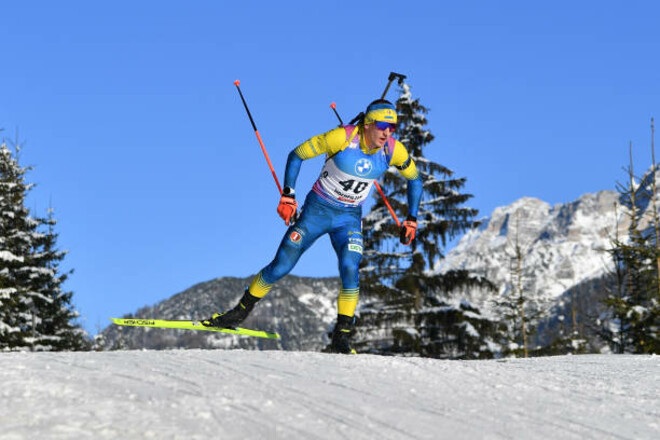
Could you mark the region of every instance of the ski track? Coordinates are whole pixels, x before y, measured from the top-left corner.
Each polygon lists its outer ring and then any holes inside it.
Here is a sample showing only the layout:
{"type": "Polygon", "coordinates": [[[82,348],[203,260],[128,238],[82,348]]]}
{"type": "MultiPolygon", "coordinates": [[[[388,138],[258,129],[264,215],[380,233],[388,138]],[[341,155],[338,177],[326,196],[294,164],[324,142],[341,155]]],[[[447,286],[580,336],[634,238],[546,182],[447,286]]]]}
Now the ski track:
{"type": "Polygon", "coordinates": [[[175,350],[171,351],[131,351],[72,353],[0,353],[0,439],[100,439],[130,436],[138,438],[225,439],[291,438],[296,439],[474,439],[656,439],[660,437],[660,357],[598,355],[488,361],[443,361],[430,359],[274,351],[175,350]]]}

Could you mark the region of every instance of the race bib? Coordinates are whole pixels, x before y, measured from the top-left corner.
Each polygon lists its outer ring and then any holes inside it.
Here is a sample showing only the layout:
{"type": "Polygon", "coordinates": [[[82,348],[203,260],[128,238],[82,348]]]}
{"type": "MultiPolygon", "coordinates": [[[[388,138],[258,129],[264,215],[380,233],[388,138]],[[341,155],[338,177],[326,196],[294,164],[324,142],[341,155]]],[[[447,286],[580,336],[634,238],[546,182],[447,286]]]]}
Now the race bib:
{"type": "Polygon", "coordinates": [[[355,175],[346,173],[339,169],[333,160],[328,160],[321,172],[318,182],[325,193],[340,202],[349,205],[360,205],[368,196],[374,181],[372,178],[367,178],[359,177],[360,174],[367,175],[369,174],[373,165],[367,158],[355,164],[355,175]]]}

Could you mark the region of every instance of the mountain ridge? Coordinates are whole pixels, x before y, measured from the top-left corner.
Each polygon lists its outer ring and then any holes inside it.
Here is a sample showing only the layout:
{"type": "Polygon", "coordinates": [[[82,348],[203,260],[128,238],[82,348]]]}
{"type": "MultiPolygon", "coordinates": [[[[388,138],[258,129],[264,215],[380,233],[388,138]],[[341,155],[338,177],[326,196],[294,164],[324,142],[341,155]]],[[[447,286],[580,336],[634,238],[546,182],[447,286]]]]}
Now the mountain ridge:
{"type": "MultiPolygon", "coordinates": [[[[552,205],[537,198],[523,197],[506,206],[496,208],[491,215],[483,220],[479,228],[469,231],[433,270],[438,273],[459,269],[468,270],[485,276],[499,287],[498,296],[507,295],[512,291],[511,274],[516,268],[517,254],[516,248],[520,250],[524,289],[546,300],[555,300],[571,287],[590,279],[597,278],[607,273],[611,267],[606,250],[610,247],[612,235],[616,229],[623,232],[627,226],[624,216],[615,213],[614,206],[620,196],[614,191],[606,190],[595,193],[588,193],[571,202],[552,205]]],[[[483,294],[469,295],[476,306],[488,309],[488,299],[483,294]]]]}

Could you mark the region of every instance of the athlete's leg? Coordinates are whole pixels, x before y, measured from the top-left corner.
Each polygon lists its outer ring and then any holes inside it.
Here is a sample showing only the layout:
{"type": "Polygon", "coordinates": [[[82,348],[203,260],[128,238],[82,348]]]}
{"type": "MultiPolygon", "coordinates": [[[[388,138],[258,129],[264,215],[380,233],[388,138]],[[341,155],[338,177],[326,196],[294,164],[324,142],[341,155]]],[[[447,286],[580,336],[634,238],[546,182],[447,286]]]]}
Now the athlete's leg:
{"type": "Polygon", "coordinates": [[[320,235],[330,231],[333,217],[326,212],[324,207],[308,199],[296,224],[290,227],[282,240],[275,257],[273,261],[267,266],[255,277],[239,302],[235,307],[227,312],[214,314],[210,319],[201,322],[205,325],[228,328],[234,328],[244,321],[252,310],[257,302],[271,290],[273,284],[291,271],[300,257],[314,242],[320,235]]]}
{"type": "Polygon", "coordinates": [[[338,221],[330,234],[332,243],[338,258],[339,269],[341,280],[341,288],[337,302],[338,315],[336,324],[332,334],[331,351],[344,354],[355,353],[349,342],[353,332],[355,321],[354,315],[359,295],[359,265],[362,255],[363,241],[361,231],[361,214],[359,210],[344,213],[338,217],[338,221]]]}
{"type": "Polygon", "coordinates": [[[359,294],[359,264],[362,257],[363,247],[363,239],[361,231],[361,214],[357,209],[344,214],[335,220],[335,227],[330,234],[331,241],[338,258],[339,271],[341,280],[341,288],[337,302],[338,314],[353,317],[357,305],[359,294]]]}
{"type": "Polygon", "coordinates": [[[262,298],[271,290],[273,284],[291,271],[303,253],[322,235],[330,230],[332,218],[328,213],[325,207],[308,199],[296,224],[290,227],[284,236],[273,260],[256,275],[247,290],[255,297],[262,298]]]}

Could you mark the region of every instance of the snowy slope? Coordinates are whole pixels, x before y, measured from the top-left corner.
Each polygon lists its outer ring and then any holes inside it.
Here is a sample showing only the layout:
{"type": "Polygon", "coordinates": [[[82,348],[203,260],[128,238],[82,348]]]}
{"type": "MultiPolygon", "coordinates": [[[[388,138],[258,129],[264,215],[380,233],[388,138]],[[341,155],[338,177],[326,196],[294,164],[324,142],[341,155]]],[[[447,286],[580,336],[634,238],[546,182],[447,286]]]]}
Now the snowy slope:
{"type": "Polygon", "coordinates": [[[268,351],[183,350],[179,351],[130,351],[71,353],[5,353],[0,355],[0,439],[172,438],[191,439],[335,439],[340,438],[363,439],[660,439],[660,357],[603,355],[487,361],[445,361],[417,358],[330,355],[321,353],[268,351]]]}

